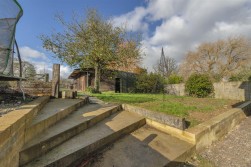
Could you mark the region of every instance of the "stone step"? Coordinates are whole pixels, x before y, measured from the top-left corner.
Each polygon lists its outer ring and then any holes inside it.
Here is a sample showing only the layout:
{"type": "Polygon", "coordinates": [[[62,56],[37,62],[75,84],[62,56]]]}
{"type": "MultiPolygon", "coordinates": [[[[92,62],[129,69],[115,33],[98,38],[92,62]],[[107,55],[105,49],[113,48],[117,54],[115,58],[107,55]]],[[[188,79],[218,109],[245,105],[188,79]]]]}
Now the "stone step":
{"type": "Polygon", "coordinates": [[[110,117],[106,119],[94,126],[84,131],[83,132],[51,150],[46,154],[36,159],[25,166],[26,167],[33,167],[56,166],[61,167],[74,166],[82,160],[91,154],[111,143],[115,142],[116,140],[125,135],[128,134],[144,125],[145,123],[145,118],[138,115],[134,113],[131,113],[126,111],[122,111],[122,112],[114,114],[110,117]]]}
{"type": "Polygon", "coordinates": [[[24,146],[20,153],[19,164],[23,165],[44,154],[72,137],[78,134],[86,129],[91,127],[108,117],[116,112],[121,110],[121,105],[111,106],[102,106],[98,104],[87,104],[65,118],[53,126],[47,129],[42,133],[35,137],[24,146]]]}
{"type": "Polygon", "coordinates": [[[87,160],[82,162],[82,164],[89,164],[89,166],[96,167],[113,167],[111,166],[120,167],[138,167],[142,166],[147,167],[152,167],[175,166],[182,166],[182,162],[183,162],[194,153],[195,149],[194,145],[181,140],[175,137],[169,135],[163,132],[153,128],[147,125],[146,125],[135,131],[123,138],[119,140],[107,149],[105,149],[98,154],[98,156],[93,157],[91,162],[87,160]]]}
{"type": "Polygon", "coordinates": [[[64,118],[71,113],[88,102],[87,98],[83,99],[51,99],[37,115],[35,119],[32,122],[30,126],[26,129],[25,136],[25,143],[26,143],[34,137],[43,131],[57,122],[64,118]]]}

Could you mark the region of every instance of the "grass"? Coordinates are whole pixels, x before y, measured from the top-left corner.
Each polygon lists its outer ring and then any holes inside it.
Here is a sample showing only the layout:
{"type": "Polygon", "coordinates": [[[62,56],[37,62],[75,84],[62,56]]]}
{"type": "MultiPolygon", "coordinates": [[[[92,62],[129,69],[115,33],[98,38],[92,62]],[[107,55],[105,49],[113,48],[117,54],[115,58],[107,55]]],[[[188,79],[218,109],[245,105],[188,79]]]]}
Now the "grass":
{"type": "Polygon", "coordinates": [[[180,116],[183,117],[188,116],[188,111],[193,110],[197,107],[193,106],[185,106],[184,104],[176,102],[170,103],[166,103],[162,101],[152,101],[154,102],[150,102],[141,104],[135,104],[140,107],[149,109],[150,110],[161,112],[172,115],[180,116]]]}
{"type": "Polygon", "coordinates": [[[92,94],[102,100],[107,102],[124,103],[130,104],[141,103],[147,102],[154,101],[157,99],[153,97],[148,97],[144,95],[140,95],[140,94],[136,96],[129,94],[123,94],[107,93],[104,93],[100,94],[92,94]]]}
{"type": "Polygon", "coordinates": [[[151,110],[181,117],[185,117],[190,123],[192,127],[206,120],[231,108],[233,104],[237,103],[239,101],[229,100],[217,99],[207,98],[203,98],[185,97],[169,95],[157,94],[137,94],[121,93],[105,92],[101,94],[90,94],[106,102],[115,103],[124,103],[133,105],[151,110]]]}

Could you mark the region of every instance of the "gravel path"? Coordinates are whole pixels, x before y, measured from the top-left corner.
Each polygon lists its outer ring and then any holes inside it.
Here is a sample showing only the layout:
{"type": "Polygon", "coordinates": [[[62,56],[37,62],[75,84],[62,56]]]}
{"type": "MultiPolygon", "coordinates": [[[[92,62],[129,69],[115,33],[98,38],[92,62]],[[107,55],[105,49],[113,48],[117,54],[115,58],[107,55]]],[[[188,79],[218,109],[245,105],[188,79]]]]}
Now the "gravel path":
{"type": "Polygon", "coordinates": [[[245,120],[231,132],[221,140],[216,143],[208,149],[201,153],[201,156],[205,158],[214,163],[216,167],[251,167],[251,117],[249,117],[245,120]]]}

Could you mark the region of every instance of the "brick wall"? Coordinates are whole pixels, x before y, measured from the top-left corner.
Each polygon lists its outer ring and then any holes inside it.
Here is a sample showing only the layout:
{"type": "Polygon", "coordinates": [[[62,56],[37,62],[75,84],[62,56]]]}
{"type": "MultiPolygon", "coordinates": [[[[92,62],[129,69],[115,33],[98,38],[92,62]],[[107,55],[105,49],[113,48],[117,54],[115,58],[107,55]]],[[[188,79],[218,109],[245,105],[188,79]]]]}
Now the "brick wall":
{"type": "MultiPolygon", "coordinates": [[[[47,95],[47,96],[51,95],[51,82],[46,82],[38,80],[33,80],[35,81],[22,81],[22,88],[25,93],[30,95],[37,96],[42,96],[47,95]]],[[[0,92],[5,93],[10,93],[18,91],[20,91],[18,86],[17,83],[18,82],[11,82],[1,81],[0,84],[0,92]]]]}
{"type": "Polygon", "coordinates": [[[48,95],[48,96],[51,95],[51,90],[52,92],[51,88],[52,90],[51,82],[35,81],[25,81],[27,82],[22,82],[22,86],[25,93],[31,95],[37,96],[48,95]]]}

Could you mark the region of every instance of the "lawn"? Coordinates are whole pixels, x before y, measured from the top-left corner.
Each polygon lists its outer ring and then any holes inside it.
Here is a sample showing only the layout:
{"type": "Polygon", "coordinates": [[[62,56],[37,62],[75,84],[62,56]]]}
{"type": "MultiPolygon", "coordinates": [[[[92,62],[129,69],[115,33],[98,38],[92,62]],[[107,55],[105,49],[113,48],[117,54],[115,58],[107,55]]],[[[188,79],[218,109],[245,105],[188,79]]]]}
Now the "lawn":
{"type": "Polygon", "coordinates": [[[119,93],[105,92],[101,94],[92,94],[92,96],[95,96],[100,99],[106,102],[113,103],[124,103],[133,105],[144,108],[150,110],[164,113],[181,117],[184,117],[190,122],[191,126],[197,125],[198,124],[215,116],[228,110],[234,106],[239,103],[239,101],[233,100],[218,99],[208,98],[203,98],[185,97],[169,95],[157,94],[139,94],[119,93]]]}

